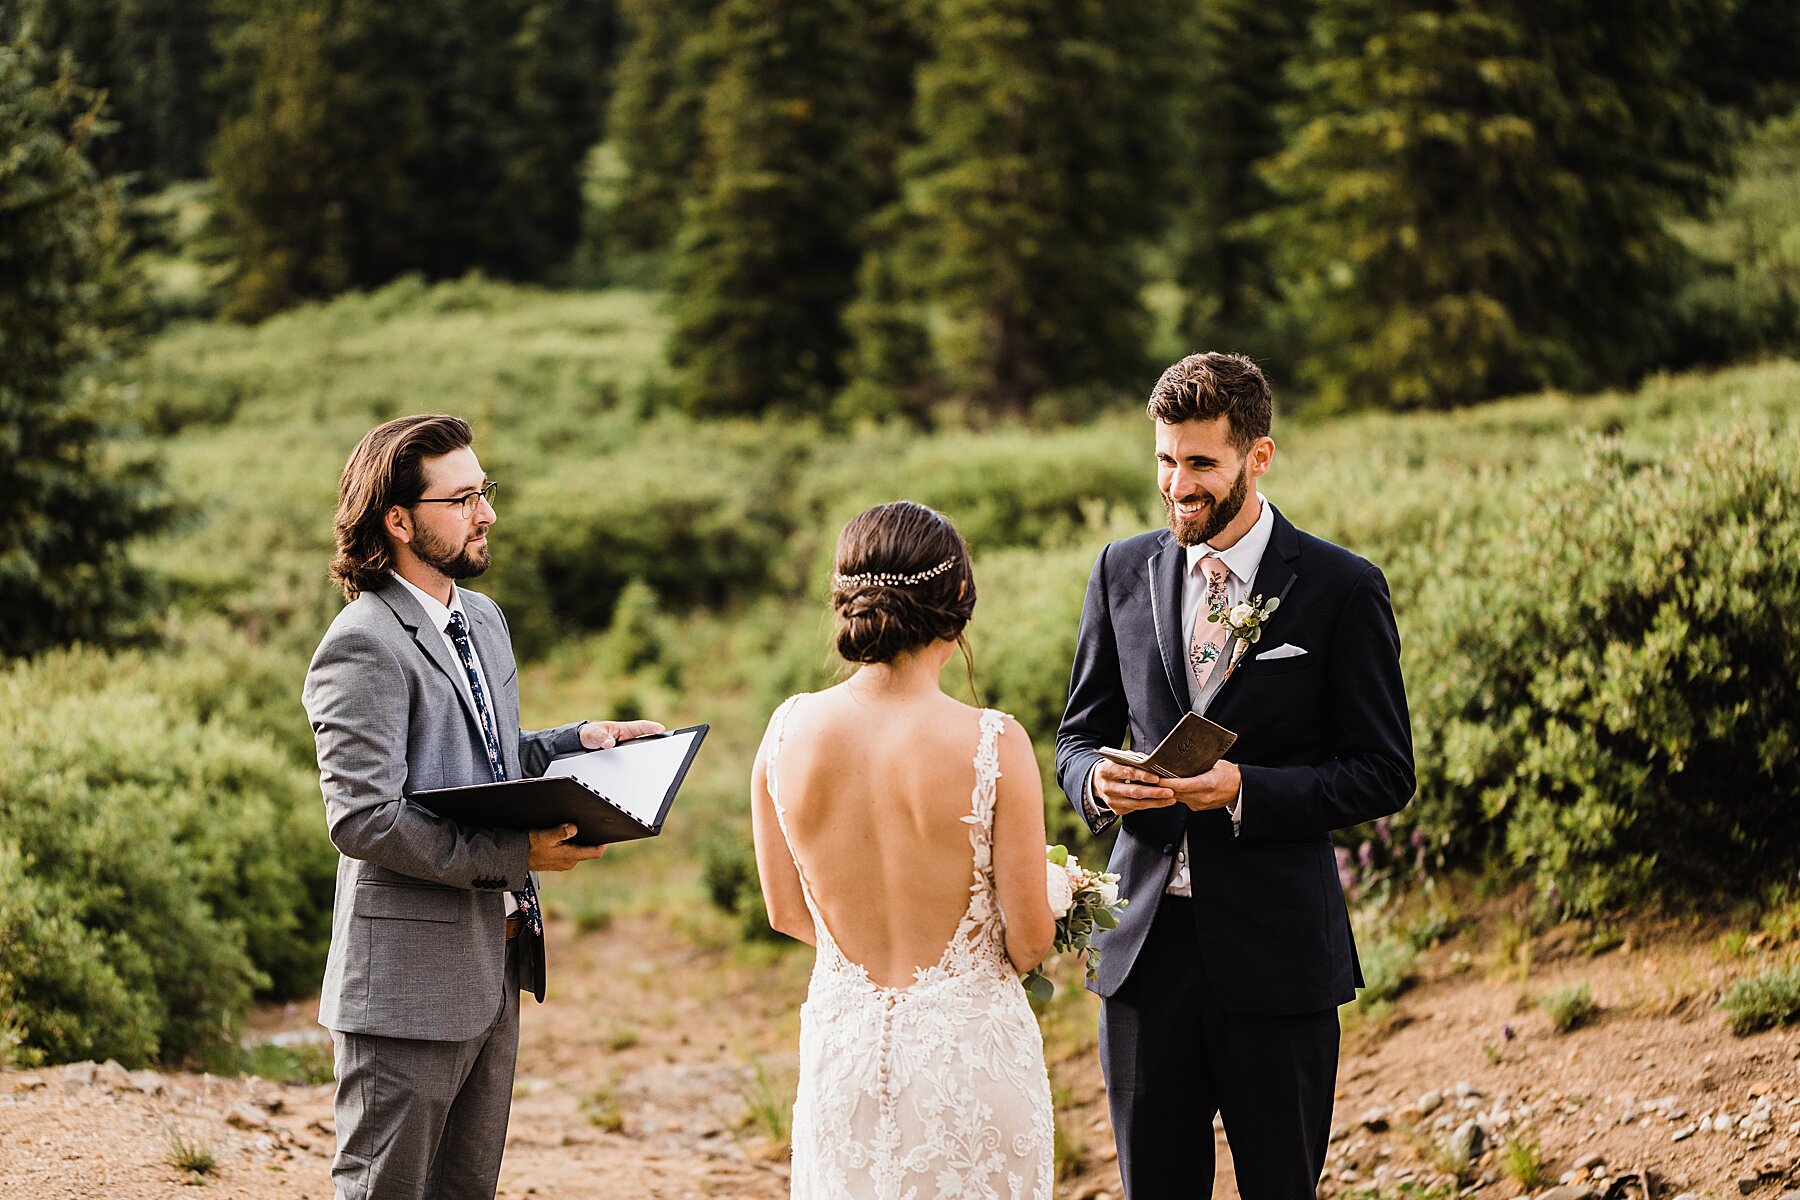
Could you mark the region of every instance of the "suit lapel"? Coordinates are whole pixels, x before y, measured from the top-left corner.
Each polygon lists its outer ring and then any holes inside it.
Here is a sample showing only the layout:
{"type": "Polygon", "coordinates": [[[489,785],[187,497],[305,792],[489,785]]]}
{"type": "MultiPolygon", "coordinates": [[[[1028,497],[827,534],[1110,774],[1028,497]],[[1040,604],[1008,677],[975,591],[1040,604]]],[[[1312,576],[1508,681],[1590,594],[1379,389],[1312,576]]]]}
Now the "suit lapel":
{"type": "Polygon", "coordinates": [[[1186,677],[1188,652],[1187,631],[1182,628],[1181,615],[1182,585],[1187,566],[1185,551],[1165,532],[1162,549],[1148,560],[1149,586],[1153,620],[1157,641],[1169,683],[1179,710],[1186,711],[1189,705],[1186,677]]]}
{"type": "MultiPolygon", "coordinates": [[[[1250,597],[1278,598],[1285,604],[1297,578],[1295,564],[1299,557],[1299,542],[1294,527],[1277,509],[1274,514],[1270,540],[1259,565],[1250,593],[1250,597]]],[[[1207,708],[1213,711],[1230,688],[1237,671],[1233,670],[1220,685],[1211,698],[1207,708]]],[[[1269,621],[1278,628],[1282,621],[1282,614],[1279,608],[1269,621]]],[[[1254,644],[1246,653],[1246,657],[1255,652],[1254,644]]]]}
{"type": "Polygon", "coordinates": [[[466,672],[459,661],[454,657],[441,632],[432,627],[418,603],[406,588],[391,582],[376,593],[391,609],[404,627],[411,632],[416,643],[424,653],[449,679],[466,715],[479,735],[480,721],[469,692],[466,672]]]}

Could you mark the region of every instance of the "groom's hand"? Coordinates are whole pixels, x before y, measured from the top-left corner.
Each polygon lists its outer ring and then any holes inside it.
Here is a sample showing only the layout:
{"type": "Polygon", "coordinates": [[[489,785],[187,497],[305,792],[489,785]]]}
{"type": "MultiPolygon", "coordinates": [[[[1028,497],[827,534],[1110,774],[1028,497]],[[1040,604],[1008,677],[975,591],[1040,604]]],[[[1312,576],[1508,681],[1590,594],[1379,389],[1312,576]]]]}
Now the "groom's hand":
{"type": "Polygon", "coordinates": [[[1242,787],[1241,773],[1235,764],[1222,760],[1203,775],[1165,781],[1177,801],[1197,811],[1225,808],[1236,802],[1242,787]]]}
{"type": "Polygon", "coordinates": [[[568,871],[579,863],[600,857],[605,851],[605,845],[583,846],[569,844],[569,839],[576,835],[578,827],[572,823],[529,832],[530,844],[528,858],[528,868],[537,871],[568,871]]]}
{"type": "Polygon", "coordinates": [[[620,742],[663,732],[665,727],[658,722],[646,720],[624,722],[602,721],[586,721],[579,730],[582,744],[588,750],[610,749],[620,742]]]}
{"type": "Polygon", "coordinates": [[[1140,810],[1167,807],[1175,802],[1176,794],[1170,789],[1170,782],[1150,772],[1102,759],[1097,763],[1090,781],[1092,794],[1116,814],[1123,816],[1140,810]]]}

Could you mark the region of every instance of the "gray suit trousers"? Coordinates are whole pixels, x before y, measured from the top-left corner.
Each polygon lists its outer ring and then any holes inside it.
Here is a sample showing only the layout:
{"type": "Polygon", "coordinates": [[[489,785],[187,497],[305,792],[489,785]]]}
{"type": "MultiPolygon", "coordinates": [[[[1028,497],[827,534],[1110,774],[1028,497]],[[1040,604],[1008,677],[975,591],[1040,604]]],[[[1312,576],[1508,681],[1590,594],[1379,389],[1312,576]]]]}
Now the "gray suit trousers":
{"type": "Polygon", "coordinates": [[[466,1041],[429,1041],[333,1031],[337,1083],[335,1114],[338,1149],[332,1168],[336,1200],[494,1200],[509,1118],[519,1031],[519,957],[524,934],[507,944],[505,1001],[489,1027],[466,1041]]]}

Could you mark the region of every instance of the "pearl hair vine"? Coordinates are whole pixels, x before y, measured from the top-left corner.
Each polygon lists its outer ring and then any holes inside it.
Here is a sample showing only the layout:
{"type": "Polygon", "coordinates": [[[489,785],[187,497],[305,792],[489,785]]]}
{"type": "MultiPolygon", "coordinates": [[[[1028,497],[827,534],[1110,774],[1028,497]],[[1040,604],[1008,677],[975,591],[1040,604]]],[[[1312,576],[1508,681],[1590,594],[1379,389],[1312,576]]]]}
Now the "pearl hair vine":
{"type": "Polygon", "coordinates": [[[913,574],[877,573],[864,573],[848,575],[833,574],[832,581],[835,590],[845,590],[874,586],[886,587],[909,586],[924,582],[949,571],[956,564],[956,559],[950,558],[925,571],[913,574]]]}

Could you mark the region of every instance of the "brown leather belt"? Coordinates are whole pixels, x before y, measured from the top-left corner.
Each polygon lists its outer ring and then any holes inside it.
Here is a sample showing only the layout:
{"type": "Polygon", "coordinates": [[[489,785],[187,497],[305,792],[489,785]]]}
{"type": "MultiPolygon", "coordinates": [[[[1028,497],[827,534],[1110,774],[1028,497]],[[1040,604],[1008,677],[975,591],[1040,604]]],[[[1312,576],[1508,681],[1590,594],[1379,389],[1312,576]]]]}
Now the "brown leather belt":
{"type": "Polygon", "coordinates": [[[506,916],[506,939],[510,941],[516,938],[525,926],[525,922],[522,914],[515,912],[506,916]]]}

